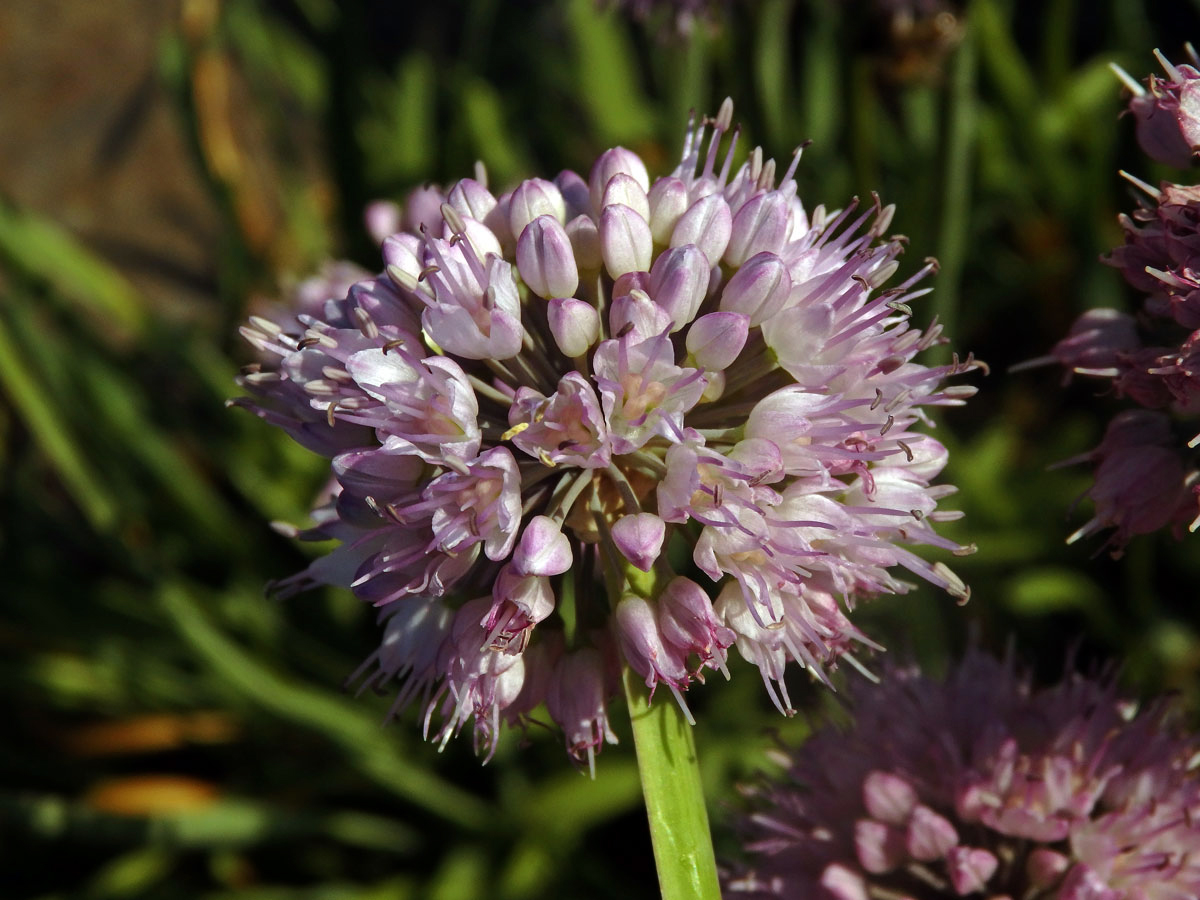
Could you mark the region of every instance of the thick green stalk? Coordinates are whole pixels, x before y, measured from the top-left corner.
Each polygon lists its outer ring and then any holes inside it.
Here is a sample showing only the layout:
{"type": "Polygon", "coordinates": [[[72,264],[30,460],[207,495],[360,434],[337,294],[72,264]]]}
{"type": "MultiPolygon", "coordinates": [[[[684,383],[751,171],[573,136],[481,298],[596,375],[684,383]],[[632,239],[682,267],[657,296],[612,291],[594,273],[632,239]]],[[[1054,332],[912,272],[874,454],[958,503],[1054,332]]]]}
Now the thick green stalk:
{"type": "Polygon", "coordinates": [[[639,772],[646,804],[662,900],[720,900],[720,890],[697,757],[691,729],[673,698],[660,694],[658,701],[651,706],[648,692],[635,673],[626,668],[624,682],[632,724],[639,772]]]}

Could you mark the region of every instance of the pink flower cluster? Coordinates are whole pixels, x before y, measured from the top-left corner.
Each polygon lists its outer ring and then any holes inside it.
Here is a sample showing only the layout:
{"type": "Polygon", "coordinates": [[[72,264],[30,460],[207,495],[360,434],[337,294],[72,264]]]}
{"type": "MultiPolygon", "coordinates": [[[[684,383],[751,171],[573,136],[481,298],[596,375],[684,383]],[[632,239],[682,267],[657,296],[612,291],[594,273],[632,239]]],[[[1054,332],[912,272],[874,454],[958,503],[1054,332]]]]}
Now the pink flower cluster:
{"type": "Polygon", "coordinates": [[[727,896],[822,898],[826,900],[981,897],[997,900],[1191,900],[1200,895],[1200,783],[1196,771],[1196,742],[1179,734],[1171,711],[1164,703],[1139,711],[1117,695],[1111,678],[1092,679],[1072,676],[1052,688],[1036,691],[1014,666],[975,651],[941,682],[909,669],[887,672],[883,685],[853,685],[849,692],[853,722],[845,728],[825,726],[794,752],[780,751],[784,777],[745,788],[750,811],[740,821],[751,860],[725,873],[727,896]]]}
{"type": "MultiPolygon", "coordinates": [[[[1090,310],[1081,317],[1045,360],[1057,362],[1071,373],[1110,379],[1115,395],[1129,398],[1141,408],[1120,413],[1110,424],[1100,446],[1070,462],[1085,461],[1095,464],[1095,485],[1086,493],[1095,506],[1094,516],[1069,538],[1070,542],[1104,529],[1112,529],[1106,543],[1117,556],[1132,536],[1191,521],[1191,530],[1200,527],[1197,505],[1200,493],[1194,450],[1200,442],[1196,420],[1200,407],[1200,187],[1165,182],[1158,188],[1126,175],[1145,195],[1132,215],[1120,218],[1126,242],[1103,261],[1120,269],[1128,283],[1145,296],[1136,316],[1109,309],[1090,310]]],[[[1174,66],[1158,55],[1169,78],[1149,77],[1146,89],[1117,69],[1134,94],[1130,108],[1137,120],[1139,144],[1153,159],[1170,165],[1187,166],[1200,144],[1200,69],[1187,65],[1174,66]]],[[[1200,63],[1189,46],[1193,63],[1200,63]]]]}
{"type": "Polygon", "coordinates": [[[863,637],[846,617],[856,598],[910,589],[893,571],[904,568],[965,601],[968,589],[944,563],[927,563],[909,548],[922,543],[960,554],[971,550],[937,535],[933,525],[959,515],[938,505],[954,488],[932,483],[946,463],[946,449],[921,431],[930,407],[961,404],[975,389],[939,386],[945,376],[976,368],[973,360],[930,369],[913,358],[940,340],[940,328],[909,329],[910,307],[932,262],[894,288],[880,289],[898,269],[903,238],[881,239],[893,215],[890,207],[806,210],[796,195],[795,157],[777,185],[775,165],[756,149],[736,171],[729,102],[716,118],[688,128],[680,166],[652,183],[641,158],[620,147],[601,154],[586,179],[567,170],[550,180],[533,178],[496,197],[481,179],[464,179],[443,192],[426,187],[406,211],[375,207],[368,218],[382,239],[385,271],[291,320],[254,318],[242,333],[270,362],[250,367],[240,381],[253,397],[237,401],[332,460],[333,494],[301,539],[340,540],[340,546],[277,587],[286,596],[317,584],[343,585],[379,609],[384,641],[355,677],[367,688],[399,683],[395,709],[420,699],[427,734],[443,742],[472,722],[477,748],[490,754],[502,725],[521,725],[544,704],[576,759],[588,761],[613,734],[605,711],[623,665],[678,697],[708,669],[724,670],[731,645],[758,667],[778,708],[791,712],[783,670],[793,660],[818,676],[863,637]]]}

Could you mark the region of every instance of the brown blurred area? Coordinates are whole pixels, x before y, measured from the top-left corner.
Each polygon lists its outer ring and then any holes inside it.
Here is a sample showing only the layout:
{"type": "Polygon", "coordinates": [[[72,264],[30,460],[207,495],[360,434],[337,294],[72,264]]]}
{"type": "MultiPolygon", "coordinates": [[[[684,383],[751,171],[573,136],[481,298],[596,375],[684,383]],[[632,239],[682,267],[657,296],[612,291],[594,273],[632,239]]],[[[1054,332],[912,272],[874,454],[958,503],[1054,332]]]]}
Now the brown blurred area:
{"type": "Polygon", "coordinates": [[[64,226],[96,252],[115,264],[160,312],[181,314],[213,291],[219,215],[203,181],[181,117],[159,70],[163,35],[178,25],[181,3],[168,0],[6,0],[0,10],[0,196],[64,226]]]}

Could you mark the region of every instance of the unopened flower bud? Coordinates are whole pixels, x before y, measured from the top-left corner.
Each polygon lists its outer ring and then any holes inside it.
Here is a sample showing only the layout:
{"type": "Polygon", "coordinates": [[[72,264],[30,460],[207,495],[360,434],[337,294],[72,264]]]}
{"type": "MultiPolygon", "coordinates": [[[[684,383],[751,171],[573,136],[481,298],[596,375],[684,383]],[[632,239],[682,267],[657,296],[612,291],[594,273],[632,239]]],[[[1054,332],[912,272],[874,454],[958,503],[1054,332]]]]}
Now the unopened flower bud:
{"type": "Polygon", "coordinates": [[[443,222],[440,208],[445,199],[441,190],[433,185],[423,185],[411,191],[404,200],[401,225],[407,231],[418,233],[424,228],[431,234],[440,234],[443,222]]]}
{"type": "Polygon", "coordinates": [[[649,221],[654,242],[660,245],[668,244],[677,222],[686,211],[689,204],[688,189],[680,179],[671,177],[657,179],[648,194],[650,212],[649,221]]]}
{"type": "Polygon", "coordinates": [[[882,874],[892,871],[906,859],[903,831],[873,819],[860,819],[855,823],[854,836],[856,857],[865,871],[874,874],[882,874]]]}
{"type": "Polygon", "coordinates": [[[947,866],[955,891],[960,897],[984,890],[988,882],[998,867],[997,857],[987,850],[976,848],[955,846],[949,850],[947,856],[947,866]]]}
{"type": "Polygon", "coordinates": [[[509,206],[509,225],[513,236],[519,236],[528,224],[540,216],[547,215],[552,216],[561,224],[566,221],[566,208],[564,200],[557,186],[552,182],[538,178],[523,181],[512,193],[509,206]]]}
{"type": "Polygon", "coordinates": [[[650,230],[645,218],[629,207],[621,205],[614,205],[603,208],[600,223],[600,233],[602,257],[609,275],[614,279],[629,272],[646,271],[650,268],[653,246],[650,230]]]}
{"type": "Polygon", "coordinates": [[[757,194],[739,209],[732,223],[732,235],[724,253],[723,260],[728,266],[740,266],[749,258],[761,252],[779,253],[788,238],[790,200],[781,193],[771,191],[757,194]]]}
{"type": "Polygon", "coordinates": [[[696,246],[688,245],[671,249],[659,255],[650,271],[650,288],[648,292],[654,302],[668,314],[672,323],[671,332],[679,331],[694,318],[707,293],[710,275],[708,258],[696,246]]]}
{"type": "Polygon", "coordinates": [[[749,331],[749,320],[747,316],[731,312],[714,312],[701,317],[693,323],[687,334],[686,347],[691,357],[699,367],[712,371],[722,371],[734,362],[745,345],[749,331]]]}
{"type": "Polygon", "coordinates": [[[620,551],[634,566],[648,573],[661,552],[665,536],[665,523],[659,516],[649,513],[638,513],[622,517],[612,527],[612,539],[620,551]]]}
{"type": "Polygon", "coordinates": [[[552,519],[540,515],[532,518],[523,532],[513,556],[513,564],[516,571],[523,575],[554,576],[565,573],[571,567],[572,555],[570,540],[562,533],[561,526],[552,519]]]}
{"type": "Polygon", "coordinates": [[[588,215],[580,215],[569,221],[566,226],[566,232],[570,240],[575,258],[579,269],[588,273],[597,273],[603,264],[599,231],[595,222],[588,215]]]}
{"type": "Polygon", "coordinates": [[[958,841],[957,831],[947,819],[926,806],[918,805],[913,811],[907,826],[906,842],[909,854],[919,861],[930,861],[942,858],[958,841]]]}
{"type": "Polygon", "coordinates": [[[573,359],[582,356],[600,337],[600,320],[597,310],[586,302],[573,298],[552,298],[547,307],[549,327],[556,343],[563,354],[573,359]]]}
{"type": "Polygon", "coordinates": [[[588,180],[591,200],[594,210],[602,210],[604,192],[610,180],[617,174],[624,174],[633,178],[645,191],[649,191],[650,181],[645,165],[637,155],[622,147],[617,147],[603,152],[593,165],[588,180]]]}
{"type": "Polygon", "coordinates": [[[463,216],[469,217],[481,222],[486,222],[489,216],[497,205],[497,200],[486,187],[477,181],[467,178],[459,181],[451,190],[446,201],[463,216]]]}
{"type": "Polygon", "coordinates": [[[648,221],[650,216],[650,208],[646,189],[628,174],[618,173],[611,178],[605,188],[602,200],[602,209],[607,206],[620,204],[631,208],[640,216],[648,221]]]}
{"type": "Polygon", "coordinates": [[[564,228],[552,215],[542,215],[530,222],[521,233],[516,247],[517,267],[522,279],[535,294],[547,299],[557,297],[571,297],[578,287],[579,281],[576,263],[570,240],[564,228]]]}
{"type": "Polygon", "coordinates": [[[905,825],[917,804],[917,794],[909,782],[897,775],[881,771],[871,771],[863,781],[862,792],[863,804],[870,815],[879,821],[898,826],[905,825]]]}
{"type": "Polygon", "coordinates": [[[764,252],[751,257],[733,275],[722,291],[719,306],[721,310],[742,313],[750,317],[750,325],[755,328],[782,309],[786,303],[792,287],[792,282],[786,265],[780,257],[774,253],[764,252]]]}
{"type": "Polygon", "coordinates": [[[645,291],[635,288],[625,295],[616,297],[612,302],[609,312],[609,325],[611,333],[615,335],[632,334],[636,339],[641,340],[660,334],[669,326],[670,320],[666,312],[651,300],[645,291]]]}
{"type": "Polygon", "coordinates": [[[563,170],[553,179],[562,196],[566,207],[566,219],[570,220],[582,215],[588,215],[592,212],[588,185],[578,174],[571,170],[563,170]]]}
{"type": "Polygon", "coordinates": [[[860,875],[845,865],[831,862],[823,871],[820,877],[820,886],[832,900],[870,900],[865,881],[860,875]]]}
{"type": "Polygon", "coordinates": [[[721,194],[715,193],[695,201],[677,222],[671,236],[670,247],[677,247],[694,243],[707,257],[711,267],[719,262],[730,240],[732,229],[732,215],[727,202],[721,194]]]}

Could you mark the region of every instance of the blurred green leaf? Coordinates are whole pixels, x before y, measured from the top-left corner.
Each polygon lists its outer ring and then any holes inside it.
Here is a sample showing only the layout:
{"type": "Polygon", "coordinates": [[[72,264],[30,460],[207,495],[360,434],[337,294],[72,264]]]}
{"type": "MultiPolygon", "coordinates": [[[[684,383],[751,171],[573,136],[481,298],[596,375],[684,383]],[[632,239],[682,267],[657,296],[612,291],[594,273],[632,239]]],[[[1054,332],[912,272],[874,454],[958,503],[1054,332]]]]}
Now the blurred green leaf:
{"type": "Polygon", "coordinates": [[[512,129],[507,126],[502,97],[495,87],[481,78],[469,78],[461,89],[464,119],[474,147],[487,168],[489,177],[495,186],[503,185],[529,172],[531,167],[512,129]]]}
{"type": "Polygon", "coordinates": [[[1102,593],[1092,579],[1073,569],[1061,566],[1034,566],[1025,568],[1008,579],[1006,586],[1007,604],[1017,615],[1047,615],[1064,611],[1087,609],[1101,602],[1103,598],[1102,593]]]}
{"type": "MultiPolygon", "coordinates": [[[[368,176],[375,184],[399,185],[427,179],[434,169],[440,146],[436,126],[437,81],[434,62],[428,54],[417,51],[405,56],[398,64],[394,78],[374,81],[366,92],[366,102],[370,111],[358,125],[357,138],[368,166],[368,176]]],[[[495,120],[485,127],[502,130],[502,117],[496,111],[495,120]]]]}
{"type": "MultiPolygon", "coordinates": [[[[280,26],[266,10],[265,5],[251,0],[233,0],[226,3],[223,15],[224,31],[229,41],[256,74],[269,80],[276,96],[283,94],[293,96],[307,111],[320,112],[327,101],[327,86],[323,70],[324,62],[316,52],[289,29],[280,26]]],[[[322,4],[308,0],[303,11],[326,28],[336,15],[336,10],[322,9],[322,4]]]]}
{"type": "MultiPolygon", "coordinates": [[[[765,0],[758,16],[754,58],[754,67],[760,103],[762,107],[768,144],[781,147],[788,141],[788,127],[790,120],[790,79],[791,73],[790,28],[793,6],[788,0],[765,0]]],[[[821,84],[822,89],[829,88],[826,82],[821,84]]],[[[816,135],[806,135],[810,139],[815,139],[816,135]]]]}
{"type": "MultiPolygon", "coordinates": [[[[71,432],[67,423],[41,385],[40,366],[22,352],[4,320],[0,317],[0,383],[87,519],[96,531],[105,532],[112,528],[118,518],[118,502],[98,475],[84,453],[83,446],[71,432]]],[[[46,362],[55,359],[71,359],[66,350],[62,350],[60,355],[41,358],[46,362]]],[[[5,298],[6,303],[16,302],[15,296],[10,293],[5,298]]]]}
{"type": "Polygon", "coordinates": [[[357,811],[322,812],[311,810],[293,810],[245,799],[228,799],[211,806],[145,816],[109,814],[60,796],[0,793],[0,822],[31,832],[46,840],[106,844],[143,844],[159,852],[192,848],[234,848],[295,839],[303,836],[324,835],[352,846],[402,854],[411,852],[421,841],[415,830],[391,818],[357,811]]]}
{"type": "Polygon", "coordinates": [[[73,305],[74,310],[92,323],[98,336],[112,340],[125,341],[141,336],[148,322],[144,300],[120,272],[90,251],[64,227],[0,199],[0,260],[25,275],[51,286],[73,305]]]}
{"type": "Polygon", "coordinates": [[[615,8],[601,11],[593,0],[568,0],[566,7],[576,65],[577,93],[587,110],[597,139],[606,146],[616,143],[636,143],[652,136],[654,124],[653,112],[634,77],[637,67],[632,49],[620,28],[620,20],[615,8]]]}
{"type": "Polygon", "coordinates": [[[121,855],[107,864],[90,879],[86,896],[100,900],[104,898],[120,898],[137,896],[168,877],[175,862],[172,855],[158,848],[146,848],[121,855]]]}

